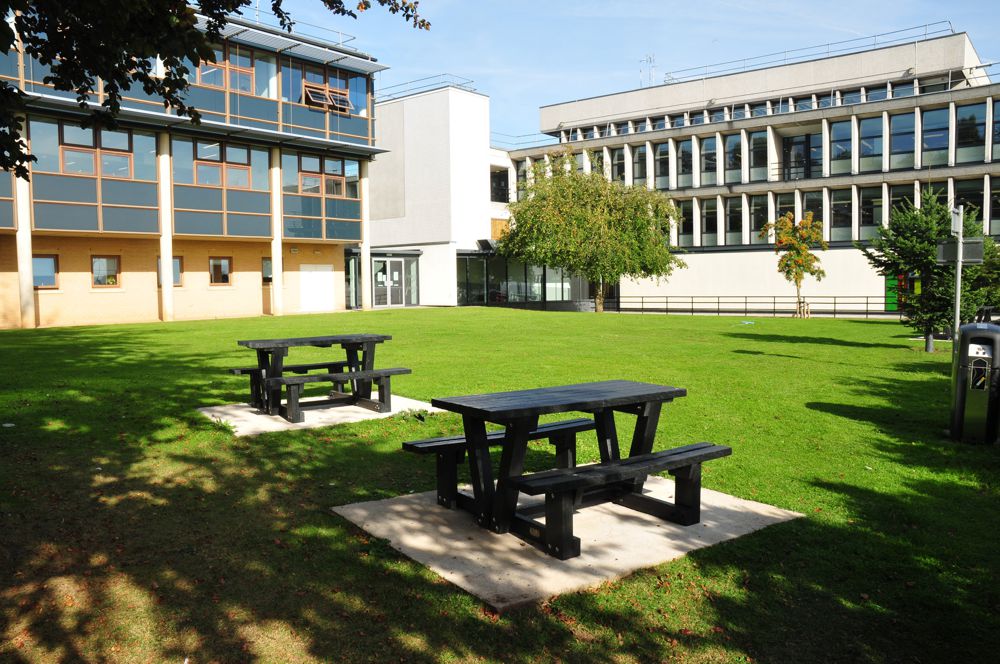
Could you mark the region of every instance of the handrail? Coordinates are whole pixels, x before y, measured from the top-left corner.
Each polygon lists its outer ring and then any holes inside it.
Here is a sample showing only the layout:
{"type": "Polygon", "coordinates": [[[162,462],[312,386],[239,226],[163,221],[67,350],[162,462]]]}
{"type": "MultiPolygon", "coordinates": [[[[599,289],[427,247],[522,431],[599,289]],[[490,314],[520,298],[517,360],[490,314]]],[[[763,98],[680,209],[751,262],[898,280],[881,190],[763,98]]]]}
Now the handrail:
{"type": "MultiPolygon", "coordinates": [[[[624,313],[638,313],[740,315],[767,315],[774,316],[795,314],[797,305],[796,296],[761,295],[624,295],[614,300],[615,310],[624,313]]],[[[803,301],[813,316],[848,317],[898,317],[902,315],[901,309],[895,300],[882,296],[865,295],[841,296],[804,296],[803,301]]]]}

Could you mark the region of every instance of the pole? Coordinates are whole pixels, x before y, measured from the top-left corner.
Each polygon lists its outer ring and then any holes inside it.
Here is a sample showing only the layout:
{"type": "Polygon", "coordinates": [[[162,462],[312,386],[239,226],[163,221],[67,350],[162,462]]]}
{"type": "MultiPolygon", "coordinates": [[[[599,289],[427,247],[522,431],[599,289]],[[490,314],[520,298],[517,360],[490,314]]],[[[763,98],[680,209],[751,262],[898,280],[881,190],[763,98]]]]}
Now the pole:
{"type": "Polygon", "coordinates": [[[956,348],[959,341],[961,286],[963,255],[964,211],[964,205],[960,205],[957,210],[952,209],[952,229],[957,232],[956,274],[955,281],[955,300],[954,319],[953,342],[953,349],[956,348]]]}

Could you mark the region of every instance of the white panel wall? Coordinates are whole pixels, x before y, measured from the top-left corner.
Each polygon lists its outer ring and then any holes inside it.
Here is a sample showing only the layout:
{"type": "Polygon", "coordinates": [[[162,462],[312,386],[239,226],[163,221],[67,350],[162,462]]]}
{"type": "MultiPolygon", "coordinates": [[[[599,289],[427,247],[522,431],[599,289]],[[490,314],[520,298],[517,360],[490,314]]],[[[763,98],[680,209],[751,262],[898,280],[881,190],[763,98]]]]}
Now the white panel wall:
{"type": "Polygon", "coordinates": [[[490,135],[489,97],[454,88],[448,88],[450,127],[449,139],[450,149],[451,240],[460,249],[476,249],[476,240],[490,238],[490,135]]]}
{"type": "Polygon", "coordinates": [[[456,253],[455,244],[436,244],[419,246],[423,253],[418,261],[420,285],[420,304],[431,306],[457,306],[457,276],[456,253]]]}

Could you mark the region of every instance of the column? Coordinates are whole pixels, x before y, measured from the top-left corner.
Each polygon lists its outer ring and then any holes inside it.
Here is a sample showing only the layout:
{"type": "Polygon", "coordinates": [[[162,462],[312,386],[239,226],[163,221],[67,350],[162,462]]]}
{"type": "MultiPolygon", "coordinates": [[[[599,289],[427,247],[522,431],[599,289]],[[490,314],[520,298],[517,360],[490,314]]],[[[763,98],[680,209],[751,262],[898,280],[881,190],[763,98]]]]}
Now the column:
{"type": "MultiPolygon", "coordinates": [[[[948,167],[955,166],[956,136],[956,105],[953,101],[949,103],[949,123],[948,146],[948,167]]],[[[988,137],[992,132],[987,132],[988,137]]]]}
{"type": "Polygon", "coordinates": [[[891,147],[890,142],[890,128],[889,115],[887,111],[883,111],[882,116],[882,148],[882,171],[887,173],[890,169],[890,151],[891,147]]]}
{"type": "Polygon", "coordinates": [[[914,108],[914,168],[919,170],[922,166],[922,115],[920,107],[914,108]]]}
{"type": "MultiPolygon", "coordinates": [[[[37,316],[33,281],[32,248],[31,194],[29,181],[14,176],[13,194],[16,231],[15,237],[20,309],[20,323],[22,328],[33,328],[37,326],[37,316]]],[[[26,118],[19,116],[22,125],[26,127],[26,118]]]]}
{"type": "Polygon", "coordinates": [[[691,199],[692,205],[692,230],[693,236],[692,241],[692,245],[696,247],[701,246],[701,207],[700,200],[696,197],[691,199]]]}
{"type": "Polygon", "coordinates": [[[857,175],[860,170],[860,155],[859,122],[856,115],[852,115],[851,118],[851,173],[857,175]]]}
{"type": "Polygon", "coordinates": [[[860,236],[860,232],[859,228],[860,224],[859,195],[859,190],[857,185],[851,185],[852,199],[852,219],[851,236],[852,240],[858,240],[860,236]]]}
{"type": "Polygon", "coordinates": [[[823,187],[822,192],[822,213],[823,225],[822,229],[823,239],[828,242],[830,241],[831,235],[832,211],[830,201],[830,191],[829,187],[823,187]]]}
{"type": "Polygon", "coordinates": [[[603,174],[605,178],[610,181],[611,177],[611,153],[610,148],[606,146],[602,148],[603,160],[603,174]]]}
{"type": "MultiPolygon", "coordinates": [[[[991,203],[991,179],[998,176],[985,175],[983,176],[984,182],[984,204],[982,213],[983,227],[984,235],[989,235],[990,227],[990,221],[992,216],[991,203]]],[[[988,140],[991,140],[989,133],[988,134],[988,140]]]]}
{"type": "Polygon", "coordinates": [[[741,141],[740,145],[741,153],[741,182],[745,183],[749,182],[749,156],[748,133],[746,129],[741,129],[740,132],[741,141]]]}
{"type": "MultiPolygon", "coordinates": [[[[992,161],[993,157],[993,151],[994,135],[993,130],[994,124],[993,101],[993,97],[986,97],[986,135],[985,162],[988,163],[992,161]]],[[[989,217],[984,214],[984,221],[989,217]]],[[[987,194],[987,199],[990,197],[987,194]]],[[[988,187],[985,191],[988,191],[988,187]]]]}
{"type": "Polygon", "coordinates": [[[750,220],[749,199],[749,195],[745,193],[741,194],[742,198],[741,210],[742,214],[741,243],[744,245],[750,245],[750,220]]]}
{"type": "Polygon", "coordinates": [[[363,310],[370,310],[372,306],[372,281],[371,248],[369,228],[370,224],[369,199],[370,191],[368,171],[369,162],[362,160],[359,165],[360,188],[361,192],[362,240],[360,251],[360,275],[361,305],[363,310]]]}
{"type": "Polygon", "coordinates": [[[647,176],[646,183],[647,189],[651,190],[655,189],[655,156],[653,150],[653,145],[651,141],[646,141],[646,170],[647,176]]]}
{"type": "Polygon", "coordinates": [[[692,187],[696,188],[700,186],[701,169],[700,158],[700,139],[696,136],[692,136],[691,138],[692,180],[692,187]]]}
{"type": "Polygon", "coordinates": [[[822,122],[821,136],[823,156],[822,163],[822,177],[830,177],[830,164],[831,156],[830,131],[829,120],[823,117],[822,122]]]}
{"type": "Polygon", "coordinates": [[[632,186],[634,178],[633,167],[633,147],[627,143],[623,145],[624,159],[624,182],[626,186],[632,186]]]}
{"type": "MultiPolygon", "coordinates": [[[[767,223],[773,223],[777,217],[776,208],[776,202],[775,193],[772,191],[767,191],[767,223]]],[[[770,229],[767,235],[767,239],[768,243],[773,243],[775,235],[774,230],[770,229]]]]}
{"type": "Polygon", "coordinates": [[[174,231],[172,197],[173,184],[170,145],[170,136],[168,132],[158,132],[157,137],[157,162],[159,178],[158,189],[158,200],[160,227],[159,252],[160,256],[159,269],[161,320],[171,322],[174,318],[173,253],[173,235],[174,231]]]}
{"type": "Polygon", "coordinates": [[[716,196],[716,241],[717,245],[726,245],[726,234],[727,230],[725,224],[726,216],[725,218],[724,201],[723,196],[720,194],[716,196]]]}
{"type": "Polygon", "coordinates": [[[884,227],[888,227],[891,208],[889,186],[888,182],[882,182],[882,216],[881,225],[884,227]]]}
{"type": "Polygon", "coordinates": [[[794,192],[794,218],[796,224],[803,218],[802,193],[800,189],[796,188],[794,192]]]}
{"type": "Polygon", "coordinates": [[[716,182],[719,187],[725,184],[725,156],[723,140],[721,132],[715,132],[716,152],[716,182]]]}
{"type": "Polygon", "coordinates": [[[591,152],[588,150],[584,150],[583,155],[583,172],[588,174],[592,172],[591,156],[591,152]]]}
{"type": "Polygon", "coordinates": [[[769,125],[766,129],[767,153],[767,181],[771,182],[780,180],[779,158],[776,135],[773,126],[769,125]]]}
{"type": "Polygon", "coordinates": [[[677,151],[677,143],[675,139],[671,138],[668,140],[669,146],[669,187],[672,191],[677,188],[677,174],[678,170],[677,151]]]}
{"type": "MultiPolygon", "coordinates": [[[[283,211],[281,157],[281,152],[279,148],[273,146],[270,151],[270,165],[269,174],[271,205],[271,225],[272,229],[271,250],[272,277],[271,288],[271,311],[274,316],[284,315],[283,302],[284,285],[283,280],[283,211]]],[[[363,236],[367,229],[363,226],[362,230],[363,236]]],[[[366,165],[358,167],[364,169],[366,165]]]]}

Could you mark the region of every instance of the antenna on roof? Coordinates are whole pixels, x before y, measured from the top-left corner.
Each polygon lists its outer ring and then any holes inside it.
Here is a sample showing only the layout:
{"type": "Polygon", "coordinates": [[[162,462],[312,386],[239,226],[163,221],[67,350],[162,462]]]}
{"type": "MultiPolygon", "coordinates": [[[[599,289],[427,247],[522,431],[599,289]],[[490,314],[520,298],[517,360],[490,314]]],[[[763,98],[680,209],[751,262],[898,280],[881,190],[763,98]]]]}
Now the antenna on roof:
{"type": "Polygon", "coordinates": [[[655,54],[648,54],[640,61],[640,78],[639,87],[648,87],[653,85],[653,81],[655,77],[655,54]],[[645,74],[645,83],[644,80],[644,72],[645,74]]]}

